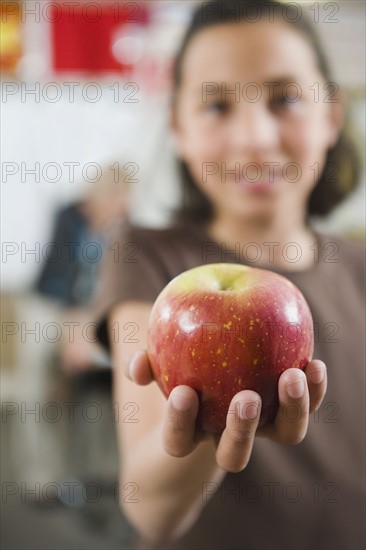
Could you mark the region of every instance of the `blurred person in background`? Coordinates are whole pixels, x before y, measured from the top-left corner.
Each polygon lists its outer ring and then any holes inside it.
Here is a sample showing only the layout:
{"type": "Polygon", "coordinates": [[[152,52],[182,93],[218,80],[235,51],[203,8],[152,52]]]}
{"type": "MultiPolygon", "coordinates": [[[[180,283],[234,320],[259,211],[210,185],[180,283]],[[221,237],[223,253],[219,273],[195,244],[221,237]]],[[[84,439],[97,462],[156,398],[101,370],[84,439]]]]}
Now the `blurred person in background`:
{"type": "Polygon", "coordinates": [[[196,10],[175,60],[170,123],[175,139],[183,192],[182,204],[170,228],[159,230],[133,227],[119,234],[121,246],[134,241],[138,251],[136,263],[115,262],[112,253],[105,264],[98,301],[101,320],[98,329],[100,341],[113,353],[114,399],[122,406],[130,402],[138,405],[137,421],[116,423],[120,449],[120,505],[138,534],[140,548],[288,550],[354,550],[363,547],[364,487],[362,480],[364,448],[364,372],[362,355],[364,335],[364,245],[347,239],[318,233],[311,224],[312,217],[326,215],[355,188],[360,174],[357,156],[347,133],[342,95],[328,103],[326,83],[332,80],[325,57],[311,25],[303,15],[299,20],[296,5],[276,2],[206,2],[196,10]],[[222,437],[198,432],[195,423],[199,403],[195,390],[185,385],[175,388],[167,401],[153,379],[146,351],[147,324],[152,304],[165,285],[178,274],[197,265],[224,261],[222,251],[235,249],[235,244],[257,243],[262,253],[259,260],[229,255],[227,260],[279,272],[298,285],[308,302],[319,334],[315,339],[314,358],[304,372],[290,368],[281,375],[278,385],[280,408],[273,424],[257,430],[261,402],[259,394],[245,389],[236,395],[231,403],[257,404],[257,415],[238,419],[229,414],[222,437]],[[232,91],[236,84],[256,83],[262,94],[256,101],[220,90],[221,85],[232,91]],[[262,177],[256,182],[224,172],[233,169],[237,162],[242,167],[254,162],[262,171],[262,177]],[[115,336],[117,326],[121,335],[127,322],[139,328],[135,342],[115,336]],[[281,253],[288,242],[296,243],[301,253],[295,263],[281,253]],[[300,168],[298,178],[284,176],[283,168],[290,163],[300,168]],[[209,161],[219,168],[210,177],[202,178],[203,165],[209,161]],[[281,413],[291,405],[302,411],[295,420],[281,413]],[[204,83],[217,83],[216,91],[203,99],[204,83]],[[137,492],[130,500],[124,489],[133,482],[137,492]],[[294,83],[301,96],[289,97],[289,85],[294,83]],[[209,243],[216,252],[204,259],[203,253],[209,243]],[[318,82],[320,97],[316,102],[312,88],[318,82]],[[327,399],[323,404],[327,383],[326,364],[329,371],[327,399]],[[272,257],[267,243],[276,243],[272,257]],[[275,165],[271,178],[267,166],[275,165]]]}
{"type": "MultiPolygon", "coordinates": [[[[58,302],[61,310],[62,339],[52,355],[47,373],[52,381],[49,398],[61,404],[69,402],[74,403],[75,409],[72,420],[65,414],[65,431],[59,434],[58,442],[62,459],[62,474],[61,487],[67,487],[67,480],[76,480],[81,488],[87,480],[99,481],[107,488],[115,482],[117,473],[117,453],[113,417],[110,362],[109,358],[94,336],[95,320],[93,310],[93,301],[98,284],[100,268],[109,245],[113,247],[112,236],[116,230],[122,231],[128,222],[131,198],[130,175],[121,168],[117,171],[104,166],[101,178],[93,184],[85,196],[80,201],[62,208],[57,214],[50,249],[36,285],[37,292],[58,302]],[[93,403],[101,413],[101,418],[96,422],[91,422],[85,417],[84,408],[93,403]]],[[[59,496],[60,501],[67,506],[75,505],[66,489],[59,496]]],[[[90,513],[88,506],[84,512],[90,513]]]]}
{"type": "Polygon", "coordinates": [[[86,370],[105,361],[104,355],[98,343],[94,341],[91,331],[87,331],[88,324],[94,321],[91,307],[105,250],[116,227],[122,228],[128,221],[131,191],[128,172],[121,169],[117,172],[104,166],[101,178],[93,184],[86,196],[76,203],[64,207],[57,213],[51,242],[52,245],[37,282],[36,289],[41,294],[57,301],[62,308],[63,323],[74,323],[73,330],[64,335],[58,354],[61,365],[69,373],[86,370]]]}

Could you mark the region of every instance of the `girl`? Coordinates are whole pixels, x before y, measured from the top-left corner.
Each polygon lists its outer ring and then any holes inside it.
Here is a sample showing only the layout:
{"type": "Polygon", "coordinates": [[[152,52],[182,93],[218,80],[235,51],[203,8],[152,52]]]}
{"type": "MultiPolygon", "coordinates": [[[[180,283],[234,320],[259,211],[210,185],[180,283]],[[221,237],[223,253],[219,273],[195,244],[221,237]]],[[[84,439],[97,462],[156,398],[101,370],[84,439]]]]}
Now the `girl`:
{"type": "Polygon", "coordinates": [[[140,547],[199,549],[357,549],[362,547],[362,444],[364,437],[362,345],[364,334],[362,266],[362,246],[337,238],[318,234],[310,225],[310,215],[328,213],[354,186],[358,175],[353,151],[342,130],[344,117],[339,97],[329,103],[326,82],[331,80],[324,56],[309,24],[293,5],[276,2],[205,2],[195,13],[176,58],[171,119],[183,184],[183,202],[171,227],[164,230],[132,229],[120,237],[120,252],[131,246],[132,256],[111,257],[105,268],[100,306],[105,314],[99,326],[99,338],[113,350],[115,400],[120,406],[118,429],[121,457],[121,507],[140,535],[140,547]],[[302,290],[312,310],[316,340],[314,358],[304,372],[291,368],[282,374],[278,387],[280,407],[273,425],[257,430],[261,396],[251,391],[240,391],[232,400],[230,411],[238,401],[243,418],[228,414],[226,429],[219,438],[194,430],[199,400],[195,391],[186,385],[174,388],[167,402],[153,380],[145,350],[148,315],[159,292],[178,273],[205,262],[239,262],[283,273],[302,290]],[[328,399],[320,408],[327,385],[325,363],[329,369],[328,399]],[[292,405],[300,413],[294,416],[285,413],[292,405]],[[318,86],[320,97],[314,97],[314,86],[318,86]],[[133,414],[127,415],[124,408],[133,407],[133,414]]]}

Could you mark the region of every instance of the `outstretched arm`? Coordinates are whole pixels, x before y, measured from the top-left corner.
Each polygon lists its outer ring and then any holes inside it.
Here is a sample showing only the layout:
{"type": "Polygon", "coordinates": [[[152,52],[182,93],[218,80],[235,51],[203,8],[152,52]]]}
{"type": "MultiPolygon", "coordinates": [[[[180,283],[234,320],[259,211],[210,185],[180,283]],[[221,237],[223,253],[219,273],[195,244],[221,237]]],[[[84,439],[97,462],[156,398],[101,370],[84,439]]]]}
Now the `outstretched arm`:
{"type": "Polygon", "coordinates": [[[261,405],[261,399],[257,393],[247,390],[240,392],[234,396],[228,412],[226,428],[220,437],[196,431],[195,422],[198,410],[198,398],[196,392],[188,386],[179,386],[172,391],[167,401],[154,381],[145,349],[148,317],[151,309],[151,303],[126,303],[115,308],[110,318],[112,325],[124,327],[127,322],[137,323],[139,331],[138,343],[121,342],[112,344],[114,368],[114,398],[119,404],[134,403],[138,414],[137,423],[119,421],[118,434],[122,462],[120,483],[122,508],[131,522],[147,541],[156,542],[183,534],[196,520],[205,504],[202,498],[202,485],[208,482],[220,483],[227,472],[238,472],[244,469],[249,461],[256,434],[287,444],[298,444],[306,434],[309,418],[309,413],[320,405],[326,390],[325,365],[320,361],[311,361],[304,373],[298,369],[289,369],[282,374],[279,383],[280,406],[274,424],[257,431],[261,405]],[[123,488],[129,483],[135,483],[137,502],[131,503],[124,497],[123,488]],[[287,407],[294,404],[301,410],[295,420],[286,413],[287,407]]]}

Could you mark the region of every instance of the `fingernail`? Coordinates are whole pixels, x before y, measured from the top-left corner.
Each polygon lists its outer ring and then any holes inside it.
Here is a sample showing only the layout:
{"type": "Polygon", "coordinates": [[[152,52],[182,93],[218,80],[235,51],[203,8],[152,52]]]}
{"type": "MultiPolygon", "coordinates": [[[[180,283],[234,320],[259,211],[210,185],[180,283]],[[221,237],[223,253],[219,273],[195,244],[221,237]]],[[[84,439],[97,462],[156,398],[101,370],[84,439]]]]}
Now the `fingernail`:
{"type": "Polygon", "coordinates": [[[294,398],[299,398],[303,396],[305,389],[304,380],[300,379],[299,379],[295,381],[287,384],[287,386],[286,386],[289,397],[294,398]]]}
{"type": "Polygon", "coordinates": [[[129,359],[128,368],[128,372],[129,376],[133,382],[136,382],[135,369],[135,358],[134,356],[129,359]]]}
{"type": "Polygon", "coordinates": [[[258,414],[259,408],[258,404],[254,403],[247,403],[243,402],[237,404],[239,409],[239,415],[241,419],[246,420],[254,420],[257,418],[258,414]]]}
{"type": "Polygon", "coordinates": [[[311,371],[310,378],[311,382],[315,384],[320,384],[324,379],[325,373],[325,369],[322,367],[311,371]]]}
{"type": "Polygon", "coordinates": [[[190,397],[186,393],[179,390],[175,391],[176,390],[173,390],[170,395],[171,395],[171,400],[174,407],[177,411],[184,411],[188,410],[191,406],[191,401],[190,397]]]}

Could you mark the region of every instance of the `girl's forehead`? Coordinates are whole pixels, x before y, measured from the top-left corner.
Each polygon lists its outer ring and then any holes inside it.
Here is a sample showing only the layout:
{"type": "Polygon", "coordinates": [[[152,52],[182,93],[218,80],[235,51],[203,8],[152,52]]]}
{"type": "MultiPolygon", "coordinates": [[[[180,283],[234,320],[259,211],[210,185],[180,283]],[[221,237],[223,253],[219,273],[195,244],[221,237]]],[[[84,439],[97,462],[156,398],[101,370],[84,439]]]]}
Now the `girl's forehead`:
{"type": "Polygon", "coordinates": [[[317,70],[316,55],[308,39],[302,31],[286,23],[276,22],[241,23],[231,23],[209,27],[197,33],[193,38],[187,49],[183,62],[183,78],[190,79],[230,79],[240,76],[257,79],[280,75],[293,76],[312,73],[317,70]]]}

